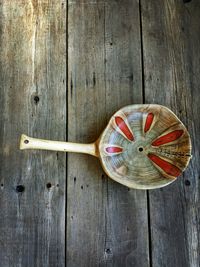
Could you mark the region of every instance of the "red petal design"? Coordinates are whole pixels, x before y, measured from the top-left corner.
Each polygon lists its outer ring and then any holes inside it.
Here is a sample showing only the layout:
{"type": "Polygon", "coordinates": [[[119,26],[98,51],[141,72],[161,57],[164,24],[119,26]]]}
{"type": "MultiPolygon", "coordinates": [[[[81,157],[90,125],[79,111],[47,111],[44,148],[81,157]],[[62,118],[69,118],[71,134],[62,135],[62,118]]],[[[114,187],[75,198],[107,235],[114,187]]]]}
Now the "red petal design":
{"type": "Polygon", "coordinates": [[[117,125],[124,134],[130,141],[134,141],[134,137],[132,133],[129,129],[124,120],[120,117],[115,117],[115,121],[117,125]]]}
{"type": "Polygon", "coordinates": [[[144,132],[147,132],[150,128],[153,121],[154,115],[153,113],[149,113],[147,116],[144,129],[144,132]]]}
{"type": "Polygon", "coordinates": [[[183,130],[176,130],[174,131],[173,131],[165,135],[160,137],[154,141],[153,141],[152,145],[154,146],[158,146],[174,141],[181,137],[183,133],[183,130]]]}
{"type": "Polygon", "coordinates": [[[178,176],[181,174],[181,170],[177,167],[176,166],[153,154],[148,154],[148,157],[157,165],[166,173],[171,176],[177,177],[178,176]]]}
{"type": "Polygon", "coordinates": [[[119,147],[106,147],[106,151],[109,153],[118,153],[123,151],[123,149],[119,147]]]}

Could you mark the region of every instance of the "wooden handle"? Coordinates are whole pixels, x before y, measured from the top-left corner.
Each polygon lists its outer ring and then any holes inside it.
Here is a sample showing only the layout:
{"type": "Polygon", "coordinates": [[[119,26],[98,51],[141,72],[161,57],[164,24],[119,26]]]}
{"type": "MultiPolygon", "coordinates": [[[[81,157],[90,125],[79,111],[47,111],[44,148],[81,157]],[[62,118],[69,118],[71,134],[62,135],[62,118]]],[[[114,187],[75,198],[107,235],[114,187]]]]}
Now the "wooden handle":
{"type": "Polygon", "coordinates": [[[96,143],[86,144],[73,143],[69,142],[53,141],[48,140],[40,139],[29,137],[23,134],[21,135],[20,144],[20,149],[22,150],[27,149],[31,149],[50,150],[54,151],[71,152],[84,153],[92,155],[98,157],[98,151],[96,143]]]}

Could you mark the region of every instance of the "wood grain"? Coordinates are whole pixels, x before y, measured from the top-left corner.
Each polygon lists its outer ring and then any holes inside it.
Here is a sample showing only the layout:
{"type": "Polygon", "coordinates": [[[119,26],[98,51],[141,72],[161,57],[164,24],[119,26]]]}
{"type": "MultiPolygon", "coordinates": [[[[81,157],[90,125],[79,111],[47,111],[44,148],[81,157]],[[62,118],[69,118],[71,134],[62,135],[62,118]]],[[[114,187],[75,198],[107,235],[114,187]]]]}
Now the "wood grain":
{"type": "Polygon", "coordinates": [[[198,151],[199,145],[199,137],[200,127],[198,110],[199,102],[199,73],[200,69],[199,65],[200,55],[199,47],[200,43],[200,30],[199,26],[200,20],[199,14],[200,6],[199,2],[193,1],[184,4],[184,1],[146,1],[142,0],[142,25],[144,56],[144,69],[145,101],[148,103],[157,103],[165,105],[171,108],[180,118],[187,127],[191,135],[193,142],[193,157],[188,169],[176,182],[166,188],[154,191],[150,191],[149,196],[150,205],[151,241],[152,254],[151,257],[152,266],[158,267],[162,266],[175,267],[173,266],[198,267],[200,262],[199,253],[199,191],[199,155],[198,151]]]}
{"type": "Polygon", "coordinates": [[[108,266],[113,267],[132,266],[137,267],[198,267],[200,262],[199,253],[200,234],[199,221],[199,139],[200,127],[198,109],[199,104],[200,42],[200,5],[198,1],[150,0],[126,0],[122,1],[110,0],[68,0],[1,0],[0,5],[0,172],[0,266],[7,267],[63,266],[76,267],[108,266]],[[108,178],[103,171],[98,159],[88,155],[68,154],[67,167],[65,154],[47,151],[19,151],[19,136],[24,132],[33,137],[64,141],[68,134],[68,140],[72,142],[90,143],[97,139],[112,115],[123,106],[142,103],[144,99],[146,103],[162,104],[171,108],[187,127],[193,142],[193,157],[189,167],[182,177],[166,188],[148,192],[128,189],[108,178]],[[68,77],[68,92],[65,88],[68,77]],[[68,42],[66,31],[68,26],[68,42]],[[67,199],[67,215],[65,212],[67,199]]]}
{"type": "Polygon", "coordinates": [[[66,118],[66,35],[66,1],[15,1],[7,0],[1,1],[0,8],[0,94],[0,110],[1,114],[0,121],[0,141],[1,145],[0,154],[0,181],[1,185],[0,192],[0,227],[1,231],[0,240],[0,265],[5,267],[10,266],[65,266],[65,155],[53,152],[19,151],[19,140],[21,132],[26,132],[31,135],[61,140],[65,140],[66,118]]]}
{"type": "MultiPolygon", "coordinates": [[[[74,141],[86,143],[97,140],[112,114],[124,105],[142,102],[142,82],[140,54],[139,7],[137,1],[127,1],[123,2],[115,1],[69,1],[68,12],[68,27],[69,31],[68,56],[68,138],[70,142],[74,141]]],[[[67,266],[73,267],[98,266],[148,266],[148,232],[146,202],[146,192],[130,190],[108,179],[102,169],[98,160],[86,155],[76,155],[68,154],[68,169],[67,244],[67,266]]]]}

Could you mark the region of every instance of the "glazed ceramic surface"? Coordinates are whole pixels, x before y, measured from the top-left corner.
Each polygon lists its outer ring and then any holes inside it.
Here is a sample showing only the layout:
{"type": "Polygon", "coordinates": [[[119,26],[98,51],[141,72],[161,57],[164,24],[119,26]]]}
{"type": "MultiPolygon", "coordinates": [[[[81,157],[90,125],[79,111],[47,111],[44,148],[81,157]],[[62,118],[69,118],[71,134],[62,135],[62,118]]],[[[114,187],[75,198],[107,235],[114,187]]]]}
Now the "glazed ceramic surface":
{"type": "Polygon", "coordinates": [[[116,113],[112,117],[100,138],[99,147],[99,152],[103,167],[106,173],[113,179],[120,183],[134,188],[143,189],[148,189],[162,187],[172,182],[181,174],[188,164],[191,156],[191,143],[189,134],[185,127],[175,114],[167,108],[163,106],[150,104],[151,105],[132,105],[123,108],[116,113]]]}

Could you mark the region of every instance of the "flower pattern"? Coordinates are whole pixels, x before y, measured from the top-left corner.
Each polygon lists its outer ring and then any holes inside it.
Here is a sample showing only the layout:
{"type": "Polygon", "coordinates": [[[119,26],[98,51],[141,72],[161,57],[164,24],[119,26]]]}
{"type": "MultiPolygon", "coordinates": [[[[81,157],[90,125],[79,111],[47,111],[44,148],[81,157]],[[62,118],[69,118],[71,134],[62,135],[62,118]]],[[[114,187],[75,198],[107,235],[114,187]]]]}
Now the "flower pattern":
{"type": "Polygon", "coordinates": [[[186,167],[191,157],[191,144],[190,137],[186,128],[173,112],[164,106],[156,105],[132,105],[119,110],[111,119],[108,125],[102,135],[99,146],[100,152],[100,157],[103,163],[105,170],[111,178],[123,184],[130,184],[130,187],[141,188],[154,188],[163,186],[172,182],[179,176],[186,167]]]}

